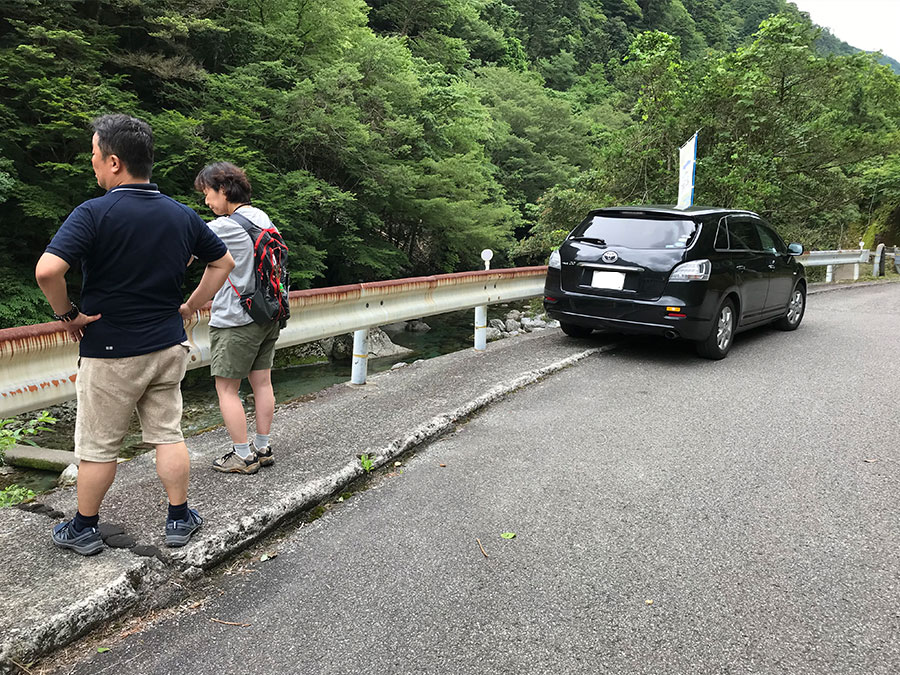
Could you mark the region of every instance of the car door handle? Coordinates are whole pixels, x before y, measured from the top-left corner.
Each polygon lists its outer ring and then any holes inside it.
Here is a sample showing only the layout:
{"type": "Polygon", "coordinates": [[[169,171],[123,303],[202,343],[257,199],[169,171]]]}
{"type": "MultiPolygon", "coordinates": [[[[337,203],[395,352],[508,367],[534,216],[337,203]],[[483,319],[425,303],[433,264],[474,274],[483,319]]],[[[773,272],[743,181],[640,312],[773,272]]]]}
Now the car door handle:
{"type": "Polygon", "coordinates": [[[743,272],[746,270],[746,266],[742,265],[737,265],[735,268],[737,272],[743,272]]]}

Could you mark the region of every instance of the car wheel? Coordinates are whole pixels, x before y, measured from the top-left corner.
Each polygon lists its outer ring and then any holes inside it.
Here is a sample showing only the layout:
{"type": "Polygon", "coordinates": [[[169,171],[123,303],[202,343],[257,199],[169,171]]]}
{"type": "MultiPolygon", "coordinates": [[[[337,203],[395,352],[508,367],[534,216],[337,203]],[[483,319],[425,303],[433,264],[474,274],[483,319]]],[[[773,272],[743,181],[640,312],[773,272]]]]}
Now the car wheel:
{"type": "Polygon", "coordinates": [[[575,338],[581,338],[588,337],[593,332],[592,328],[580,325],[563,322],[560,322],[560,327],[567,336],[575,338]]]}
{"type": "Polygon", "coordinates": [[[799,326],[805,313],[806,297],[805,290],[802,285],[799,285],[793,290],[786,314],[773,324],[778,330],[789,331],[796,330],[799,326]]]}
{"type": "Polygon", "coordinates": [[[716,360],[725,358],[730,350],[733,343],[737,320],[734,304],[730,299],[726,299],[719,308],[709,334],[707,338],[697,343],[696,348],[699,355],[705,358],[716,360]]]}

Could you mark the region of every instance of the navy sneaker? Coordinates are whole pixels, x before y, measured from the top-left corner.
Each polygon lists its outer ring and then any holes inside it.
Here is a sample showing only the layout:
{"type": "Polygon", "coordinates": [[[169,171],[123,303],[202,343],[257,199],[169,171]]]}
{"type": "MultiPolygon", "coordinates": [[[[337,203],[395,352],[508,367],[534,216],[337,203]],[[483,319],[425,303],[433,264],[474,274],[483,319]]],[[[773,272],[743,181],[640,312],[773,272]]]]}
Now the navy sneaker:
{"type": "Polygon", "coordinates": [[[77,533],[74,527],[74,519],[54,526],[51,537],[56,546],[73,550],[77,553],[87,556],[99,553],[104,547],[102,538],[99,529],[94,527],[89,527],[77,533]]]}
{"type": "Polygon", "coordinates": [[[186,545],[193,534],[202,527],[203,520],[195,509],[189,509],[188,520],[167,520],[165,531],[165,542],[167,547],[180,547],[186,545]]]}

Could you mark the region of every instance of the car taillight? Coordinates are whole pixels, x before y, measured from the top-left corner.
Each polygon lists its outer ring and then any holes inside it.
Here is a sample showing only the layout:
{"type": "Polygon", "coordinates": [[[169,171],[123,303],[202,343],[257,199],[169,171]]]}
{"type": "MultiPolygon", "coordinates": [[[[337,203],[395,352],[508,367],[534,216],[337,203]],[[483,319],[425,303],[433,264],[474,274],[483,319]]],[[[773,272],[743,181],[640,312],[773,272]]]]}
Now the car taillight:
{"type": "Polygon", "coordinates": [[[548,266],[552,268],[559,269],[561,270],[561,258],[558,249],[552,252],[549,259],[548,266]]]}
{"type": "Polygon", "coordinates": [[[679,265],[673,270],[668,281],[709,281],[711,270],[711,263],[708,259],[700,260],[686,262],[679,265]]]}

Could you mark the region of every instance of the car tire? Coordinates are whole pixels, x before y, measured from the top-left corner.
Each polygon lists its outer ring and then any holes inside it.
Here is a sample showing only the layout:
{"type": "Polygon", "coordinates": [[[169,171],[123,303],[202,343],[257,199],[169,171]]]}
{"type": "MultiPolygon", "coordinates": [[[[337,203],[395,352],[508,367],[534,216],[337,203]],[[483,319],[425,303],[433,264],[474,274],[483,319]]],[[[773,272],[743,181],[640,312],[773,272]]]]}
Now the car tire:
{"type": "Polygon", "coordinates": [[[802,320],[805,313],[806,301],[806,293],[805,288],[802,284],[798,284],[793,290],[786,315],[774,322],[774,327],[783,331],[792,331],[798,328],[802,320]]]}
{"type": "Polygon", "coordinates": [[[719,360],[725,358],[732,347],[737,323],[737,317],[733,300],[726,299],[720,306],[716,313],[709,335],[704,340],[697,342],[696,347],[697,352],[701,357],[713,360],[719,360]]]}
{"type": "Polygon", "coordinates": [[[560,322],[560,328],[567,336],[575,338],[581,338],[588,337],[593,332],[592,328],[580,325],[564,322],[560,322]]]}

